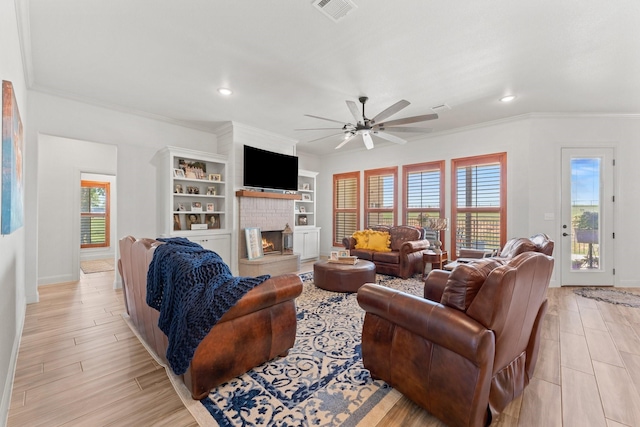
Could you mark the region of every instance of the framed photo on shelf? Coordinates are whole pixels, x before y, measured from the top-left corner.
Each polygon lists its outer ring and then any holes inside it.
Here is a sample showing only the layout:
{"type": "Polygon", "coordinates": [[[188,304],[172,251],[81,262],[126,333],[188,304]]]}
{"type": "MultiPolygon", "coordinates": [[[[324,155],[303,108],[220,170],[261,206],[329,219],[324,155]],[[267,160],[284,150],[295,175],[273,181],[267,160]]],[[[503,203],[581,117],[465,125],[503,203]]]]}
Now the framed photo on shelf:
{"type": "Polygon", "coordinates": [[[202,212],[202,203],[200,202],[192,202],[191,207],[191,211],[194,212],[202,212]]]}
{"type": "Polygon", "coordinates": [[[339,256],[339,251],[332,251],[331,250],[329,259],[332,260],[337,260],[339,256]]]}
{"type": "Polygon", "coordinates": [[[304,224],[304,226],[308,225],[308,219],[306,215],[300,215],[298,218],[298,225],[303,226],[304,224]]]}
{"type": "Polygon", "coordinates": [[[214,197],[217,193],[216,187],[214,186],[209,186],[211,187],[207,187],[207,190],[206,195],[214,195],[214,197]]]}
{"type": "Polygon", "coordinates": [[[346,257],[350,256],[350,251],[348,250],[341,250],[339,251],[338,252],[338,257],[346,257]]]}
{"type": "Polygon", "coordinates": [[[209,174],[208,177],[209,180],[212,181],[221,181],[221,174],[209,174]]]}
{"type": "Polygon", "coordinates": [[[245,235],[247,250],[247,256],[249,260],[260,258],[264,256],[263,252],[261,232],[260,228],[254,227],[245,228],[245,235]]]}
{"type": "Polygon", "coordinates": [[[309,194],[302,194],[302,201],[311,201],[311,195],[309,194]]]}
{"type": "Polygon", "coordinates": [[[306,207],[304,206],[300,206],[299,208],[299,212],[302,213],[306,213],[306,207]]]}
{"type": "Polygon", "coordinates": [[[206,206],[206,211],[209,212],[214,212],[215,210],[215,208],[214,203],[207,203],[206,206]]]}
{"type": "Polygon", "coordinates": [[[185,173],[183,169],[178,168],[174,168],[173,171],[173,176],[177,178],[185,178],[185,173]]]}
{"type": "Polygon", "coordinates": [[[309,191],[310,190],[310,186],[309,183],[303,183],[301,186],[301,190],[305,191],[309,191]]]}
{"type": "Polygon", "coordinates": [[[192,213],[187,216],[187,229],[192,230],[190,229],[194,229],[193,226],[196,225],[200,224],[200,215],[199,215],[192,213]]]}
{"type": "Polygon", "coordinates": [[[183,170],[184,176],[185,178],[194,179],[204,179],[206,171],[206,165],[204,162],[196,161],[188,161],[184,159],[179,159],[179,168],[183,170]]]}
{"type": "Polygon", "coordinates": [[[219,215],[217,214],[209,214],[205,215],[205,220],[208,229],[218,229],[221,227],[219,215]]]}

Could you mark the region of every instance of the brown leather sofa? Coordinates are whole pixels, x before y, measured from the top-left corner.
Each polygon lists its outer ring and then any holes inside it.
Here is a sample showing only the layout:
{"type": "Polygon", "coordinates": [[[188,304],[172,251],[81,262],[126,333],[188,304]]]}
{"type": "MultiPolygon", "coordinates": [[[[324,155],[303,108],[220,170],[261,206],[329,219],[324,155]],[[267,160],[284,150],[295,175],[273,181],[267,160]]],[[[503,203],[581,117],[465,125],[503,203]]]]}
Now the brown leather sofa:
{"type": "MultiPolygon", "coordinates": [[[[197,347],[190,365],[183,378],[194,399],[202,399],[216,386],[278,356],[285,356],[294,343],[297,325],[295,299],[302,291],[302,281],[295,273],[270,278],[247,293],[224,315],[197,347]]],[[[119,240],[120,257],[118,266],[123,282],[126,309],[132,322],[148,346],[166,364],[167,337],[158,327],[159,312],[146,304],[147,271],[155,249],[161,242],[151,239],[137,239],[129,236],[119,240]]]]}
{"type": "MultiPolygon", "coordinates": [[[[462,426],[480,427],[486,425],[514,399],[521,394],[533,375],[539,349],[541,325],[547,306],[546,295],[554,263],[553,258],[538,252],[526,252],[506,260],[488,258],[469,264],[462,264],[452,271],[443,294],[436,300],[425,299],[373,284],[366,284],[358,290],[358,303],[366,311],[362,336],[362,353],[364,365],[374,378],[383,380],[451,427],[462,426]]],[[[425,279],[428,287],[431,274],[425,279]]]]}
{"type": "Polygon", "coordinates": [[[424,239],[424,229],[416,227],[403,225],[401,226],[379,226],[371,227],[372,230],[379,231],[385,231],[390,234],[391,246],[391,252],[377,252],[366,249],[356,249],[356,240],[352,237],[347,237],[343,239],[343,245],[350,251],[350,255],[356,256],[360,259],[371,261],[376,265],[376,273],[397,276],[405,279],[417,273],[422,274],[423,269],[423,265],[422,253],[428,250],[430,244],[428,240],[424,239]]]}

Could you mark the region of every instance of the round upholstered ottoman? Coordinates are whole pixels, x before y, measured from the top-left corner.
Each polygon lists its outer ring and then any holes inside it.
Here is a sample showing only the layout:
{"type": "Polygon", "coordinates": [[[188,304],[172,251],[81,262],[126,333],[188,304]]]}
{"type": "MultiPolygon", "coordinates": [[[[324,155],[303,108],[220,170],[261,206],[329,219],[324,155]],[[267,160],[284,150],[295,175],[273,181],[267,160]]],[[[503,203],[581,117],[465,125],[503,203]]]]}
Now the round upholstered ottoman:
{"type": "Polygon", "coordinates": [[[332,263],[325,261],[319,261],[314,264],[314,282],[317,287],[327,290],[337,292],[357,292],[360,286],[366,283],[376,283],[376,275],[375,264],[369,261],[359,259],[355,265],[347,264],[332,263]]]}

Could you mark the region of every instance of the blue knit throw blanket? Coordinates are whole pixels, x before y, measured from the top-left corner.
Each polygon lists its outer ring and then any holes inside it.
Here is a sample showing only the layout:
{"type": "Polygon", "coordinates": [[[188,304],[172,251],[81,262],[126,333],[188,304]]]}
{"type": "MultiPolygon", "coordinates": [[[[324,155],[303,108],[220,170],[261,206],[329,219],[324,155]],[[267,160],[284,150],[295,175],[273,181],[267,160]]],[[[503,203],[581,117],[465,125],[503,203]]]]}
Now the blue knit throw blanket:
{"type": "Polygon", "coordinates": [[[229,268],[217,253],[207,250],[185,238],[157,239],[166,243],[156,248],[147,274],[147,304],[160,312],[158,325],[168,338],[168,345],[166,357],[175,374],[180,375],[186,372],[197,346],[224,314],[233,306],[251,289],[268,279],[269,275],[255,277],[234,277],[229,268]]]}

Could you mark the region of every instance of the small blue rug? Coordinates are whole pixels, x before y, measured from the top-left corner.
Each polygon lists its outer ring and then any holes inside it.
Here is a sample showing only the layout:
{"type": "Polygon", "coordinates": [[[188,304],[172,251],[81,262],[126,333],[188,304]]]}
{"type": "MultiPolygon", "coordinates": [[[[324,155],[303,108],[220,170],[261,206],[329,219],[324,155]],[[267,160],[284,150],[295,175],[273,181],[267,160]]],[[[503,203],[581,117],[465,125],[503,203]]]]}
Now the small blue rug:
{"type": "MultiPolygon", "coordinates": [[[[362,363],[360,346],[364,312],[357,303],[355,293],[335,293],[317,288],[312,281],[312,272],[301,275],[303,282],[303,294],[296,300],[298,316],[296,343],[287,356],[270,361],[218,387],[201,402],[219,426],[354,426],[390,391],[390,387],[382,381],[373,381],[362,363]]],[[[419,278],[404,280],[378,274],[377,283],[417,295],[423,295],[423,285],[419,278]]]]}

